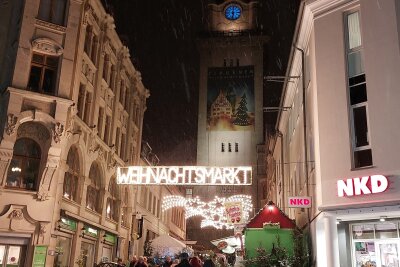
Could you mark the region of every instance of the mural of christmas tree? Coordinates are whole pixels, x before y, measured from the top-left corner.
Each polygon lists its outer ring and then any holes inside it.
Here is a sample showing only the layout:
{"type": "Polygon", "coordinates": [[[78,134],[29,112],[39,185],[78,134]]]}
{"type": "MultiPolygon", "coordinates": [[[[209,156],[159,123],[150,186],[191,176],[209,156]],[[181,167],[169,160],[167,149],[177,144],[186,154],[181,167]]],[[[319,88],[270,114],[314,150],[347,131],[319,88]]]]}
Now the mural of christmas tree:
{"type": "Polygon", "coordinates": [[[247,113],[248,109],[247,108],[246,94],[244,93],[239,103],[236,114],[236,118],[233,122],[233,124],[240,126],[246,126],[250,125],[249,118],[248,114],[247,113]]]}

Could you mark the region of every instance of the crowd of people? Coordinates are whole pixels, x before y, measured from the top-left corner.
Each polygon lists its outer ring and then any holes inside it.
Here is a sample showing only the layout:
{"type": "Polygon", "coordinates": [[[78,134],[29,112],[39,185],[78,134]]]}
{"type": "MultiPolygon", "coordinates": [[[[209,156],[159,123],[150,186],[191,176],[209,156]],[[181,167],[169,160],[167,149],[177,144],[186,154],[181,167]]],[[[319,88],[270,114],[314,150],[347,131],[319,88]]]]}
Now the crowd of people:
{"type": "Polygon", "coordinates": [[[128,266],[122,263],[122,260],[118,259],[117,266],[120,267],[227,267],[228,265],[225,259],[220,257],[206,258],[201,258],[197,256],[189,257],[188,253],[184,252],[180,254],[179,258],[173,259],[170,256],[166,256],[162,262],[156,262],[152,259],[148,259],[147,257],[143,256],[133,256],[128,266]]]}

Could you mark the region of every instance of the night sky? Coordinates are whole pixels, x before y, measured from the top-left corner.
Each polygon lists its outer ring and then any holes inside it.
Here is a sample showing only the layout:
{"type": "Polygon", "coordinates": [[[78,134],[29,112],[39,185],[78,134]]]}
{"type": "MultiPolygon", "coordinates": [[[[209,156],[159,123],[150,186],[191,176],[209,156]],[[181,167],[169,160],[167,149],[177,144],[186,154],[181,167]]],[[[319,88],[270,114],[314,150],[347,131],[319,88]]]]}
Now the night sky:
{"type": "MultiPolygon", "coordinates": [[[[198,97],[199,69],[199,54],[196,48],[196,40],[201,32],[205,31],[207,0],[102,0],[110,12],[114,15],[116,23],[116,29],[122,39],[129,48],[134,65],[142,74],[143,83],[150,91],[151,95],[147,103],[147,109],[145,113],[143,131],[143,140],[147,141],[161,160],[160,165],[191,165],[196,163],[198,97]]],[[[259,0],[258,29],[263,31],[265,35],[270,36],[270,41],[264,48],[264,75],[284,75],[290,50],[300,0],[259,0]]],[[[282,84],[268,82],[264,83],[264,106],[278,106],[282,84]]],[[[274,124],[274,118],[276,114],[267,114],[264,120],[266,127],[274,124]]]]}

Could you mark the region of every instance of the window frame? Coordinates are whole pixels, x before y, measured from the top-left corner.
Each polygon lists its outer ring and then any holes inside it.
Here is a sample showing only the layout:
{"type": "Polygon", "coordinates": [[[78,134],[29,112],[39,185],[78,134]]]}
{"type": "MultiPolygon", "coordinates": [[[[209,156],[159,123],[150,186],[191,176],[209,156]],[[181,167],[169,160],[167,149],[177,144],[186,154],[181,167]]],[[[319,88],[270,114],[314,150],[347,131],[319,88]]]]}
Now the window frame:
{"type": "Polygon", "coordinates": [[[351,150],[351,161],[352,169],[357,169],[368,168],[373,166],[373,160],[371,138],[371,129],[369,120],[368,103],[368,92],[367,79],[365,71],[357,74],[350,77],[349,59],[350,55],[359,52],[362,60],[363,60],[363,32],[361,23],[362,19],[361,13],[359,7],[348,11],[343,14],[344,26],[345,55],[346,69],[346,86],[348,106],[349,118],[351,150]],[[368,145],[360,146],[358,148],[356,141],[355,123],[354,116],[354,110],[357,108],[364,107],[365,105],[366,111],[366,116],[367,132],[366,134],[368,142],[368,145]],[[361,44],[358,47],[350,48],[349,30],[348,17],[354,13],[358,13],[358,20],[360,35],[361,44]],[[365,82],[367,96],[366,101],[351,105],[351,89],[365,82]],[[355,154],[361,151],[365,151],[370,149],[371,153],[371,165],[360,166],[356,166],[357,163],[355,154]],[[350,79],[361,75],[364,75],[364,82],[350,85],[350,79]]]}
{"type": "Polygon", "coordinates": [[[63,198],[65,198],[71,201],[78,202],[79,202],[79,181],[81,176],[80,173],[80,169],[81,165],[80,162],[80,158],[78,150],[75,146],[71,146],[67,156],[67,160],[68,170],[66,171],[64,175],[63,192],[63,198]],[[75,186],[70,186],[71,190],[71,192],[66,192],[65,188],[66,180],[67,178],[70,182],[75,182],[75,186]],[[74,159],[72,163],[77,163],[78,165],[78,169],[76,170],[73,168],[77,166],[70,166],[75,164],[69,164],[69,163],[68,159],[71,152],[74,154],[72,156],[74,159]],[[64,194],[68,193],[69,197],[64,194]]]}
{"type": "Polygon", "coordinates": [[[29,75],[28,83],[26,88],[30,91],[39,93],[43,94],[56,96],[58,92],[57,87],[58,89],[58,81],[60,62],[60,56],[48,55],[43,53],[33,52],[32,52],[29,75]],[[54,88],[51,88],[51,93],[47,93],[44,89],[43,87],[46,70],[50,70],[54,71],[54,73],[55,77],[53,77],[55,80],[54,84],[54,88]],[[40,68],[41,72],[40,75],[39,84],[37,90],[28,86],[30,85],[31,75],[33,67],[35,67],[40,68]],[[57,65],[55,66],[51,66],[47,64],[47,58],[53,58],[57,60],[57,65]],[[43,63],[34,62],[33,59],[35,55],[37,55],[43,57],[43,63]]]}
{"type": "MultiPolygon", "coordinates": [[[[21,190],[30,192],[34,192],[37,191],[40,182],[42,170],[43,150],[43,149],[38,142],[37,143],[34,139],[27,137],[22,137],[17,139],[14,145],[13,154],[10,164],[9,163],[7,174],[5,188],[15,190],[21,190]],[[20,172],[21,174],[18,179],[18,186],[12,186],[8,185],[9,174],[12,162],[15,158],[21,162],[25,163],[25,167],[27,165],[27,161],[31,160],[35,160],[38,164],[37,172],[37,176],[34,181],[33,185],[31,189],[27,189],[27,187],[22,187],[23,181],[28,179],[24,178],[26,171],[24,165],[24,163],[18,166],[22,167],[20,172]],[[40,157],[38,158],[22,155],[15,155],[15,146],[19,141],[23,142],[20,140],[29,140],[35,144],[39,150],[40,157]]],[[[24,144],[25,148],[28,145],[24,144]]]]}

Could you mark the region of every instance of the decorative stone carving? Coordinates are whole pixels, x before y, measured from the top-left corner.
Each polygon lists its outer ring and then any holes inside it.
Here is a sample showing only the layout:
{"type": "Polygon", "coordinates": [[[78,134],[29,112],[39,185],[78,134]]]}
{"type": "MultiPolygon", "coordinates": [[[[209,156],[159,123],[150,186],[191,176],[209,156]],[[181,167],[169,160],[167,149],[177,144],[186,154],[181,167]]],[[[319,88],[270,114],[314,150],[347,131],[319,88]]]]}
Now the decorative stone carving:
{"type": "Polygon", "coordinates": [[[52,129],[53,141],[54,139],[55,143],[59,143],[61,141],[61,137],[64,131],[64,125],[59,122],[57,122],[56,124],[55,122],[54,129],[52,129]]]}
{"type": "Polygon", "coordinates": [[[114,155],[112,155],[109,162],[107,166],[109,170],[110,170],[116,167],[117,163],[116,158],[115,160],[114,155]]]}
{"type": "Polygon", "coordinates": [[[41,236],[45,236],[44,235],[47,231],[46,230],[46,226],[44,224],[40,223],[39,235],[41,236]]]}
{"type": "Polygon", "coordinates": [[[35,51],[49,55],[56,56],[60,56],[63,52],[63,48],[53,40],[52,40],[48,38],[38,38],[34,40],[33,39],[32,44],[33,50],[35,51]]]}
{"type": "Polygon", "coordinates": [[[14,219],[21,220],[24,218],[23,213],[24,212],[20,209],[17,209],[13,210],[10,214],[10,219],[14,219]]]}
{"type": "Polygon", "coordinates": [[[27,122],[22,124],[19,128],[17,133],[17,137],[26,137],[31,138],[35,140],[39,140],[40,142],[44,142],[48,140],[50,138],[50,134],[49,133],[45,127],[39,123],[33,122],[27,122]]]}
{"type": "MultiPolygon", "coordinates": [[[[0,186],[2,186],[4,181],[3,180],[6,176],[7,166],[8,168],[9,162],[10,161],[0,160],[0,186]]],[[[11,156],[12,158],[12,155],[11,156]]]]}
{"type": "Polygon", "coordinates": [[[104,158],[104,150],[103,149],[99,147],[98,152],[98,159],[103,160],[104,158]]]}
{"type": "Polygon", "coordinates": [[[37,195],[37,199],[41,201],[44,201],[48,199],[49,197],[49,192],[50,188],[57,166],[47,166],[44,171],[42,177],[41,182],[37,195]]]}
{"type": "Polygon", "coordinates": [[[6,134],[10,136],[11,135],[15,133],[15,130],[18,119],[18,117],[13,114],[8,114],[5,129],[6,134]]]}
{"type": "Polygon", "coordinates": [[[36,21],[36,25],[41,26],[47,28],[49,28],[53,30],[65,33],[66,31],[66,27],[61,26],[56,24],[51,23],[37,19],[36,21]]]}

